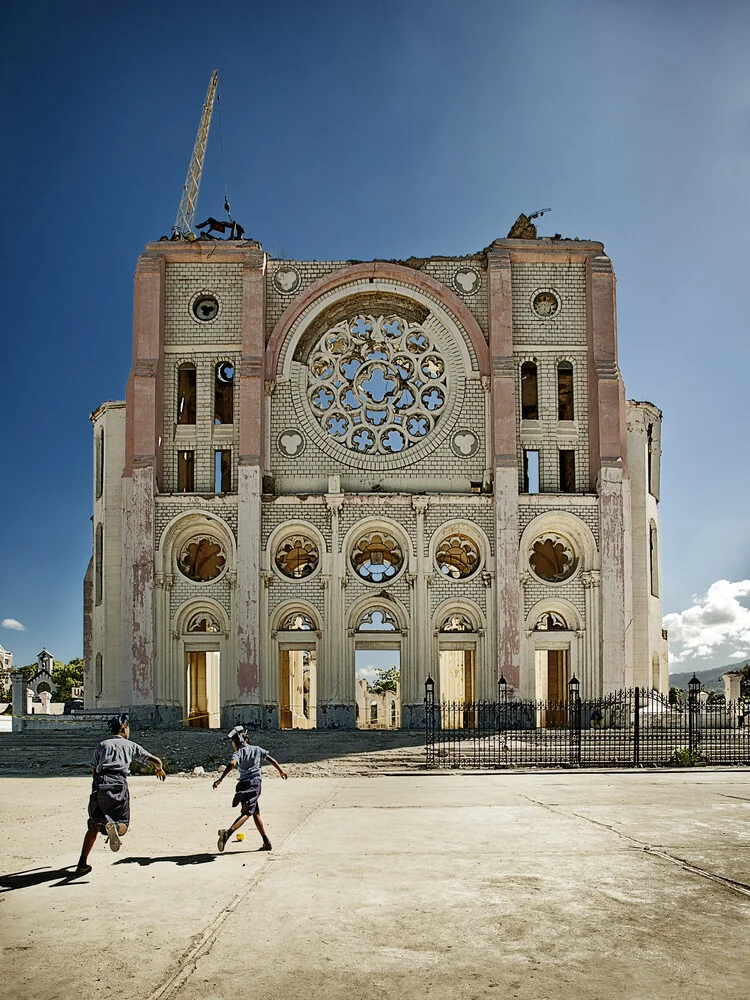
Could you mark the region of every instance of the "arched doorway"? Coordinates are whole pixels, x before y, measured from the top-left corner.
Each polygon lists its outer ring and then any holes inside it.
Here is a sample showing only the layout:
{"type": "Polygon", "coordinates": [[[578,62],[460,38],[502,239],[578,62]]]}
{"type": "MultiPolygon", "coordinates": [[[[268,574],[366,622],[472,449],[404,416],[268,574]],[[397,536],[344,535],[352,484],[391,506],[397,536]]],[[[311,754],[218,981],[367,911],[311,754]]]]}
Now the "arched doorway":
{"type": "Polygon", "coordinates": [[[279,670],[279,729],[313,729],[317,727],[317,622],[311,609],[300,607],[287,608],[280,614],[276,634],[279,670]]]}
{"type": "Polygon", "coordinates": [[[398,729],[401,725],[401,642],[402,634],[399,621],[393,610],[381,603],[367,608],[357,614],[354,632],[355,646],[354,650],[356,687],[356,729],[398,729]]]}

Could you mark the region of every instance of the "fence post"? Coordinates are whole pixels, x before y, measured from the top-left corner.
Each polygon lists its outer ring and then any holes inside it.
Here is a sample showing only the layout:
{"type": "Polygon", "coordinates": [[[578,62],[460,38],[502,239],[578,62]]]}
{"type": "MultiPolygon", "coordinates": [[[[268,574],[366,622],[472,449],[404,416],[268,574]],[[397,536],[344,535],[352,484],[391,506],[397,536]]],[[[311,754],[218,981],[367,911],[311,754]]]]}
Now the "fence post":
{"type": "Polygon", "coordinates": [[[700,741],[700,735],[695,716],[700,709],[700,701],[699,697],[700,687],[700,682],[694,673],[688,685],[688,707],[689,749],[691,756],[695,752],[700,741]]]}
{"type": "Polygon", "coordinates": [[[570,763],[580,765],[581,759],[581,737],[582,721],[581,716],[580,683],[574,674],[568,683],[569,693],[570,725],[571,736],[570,755],[570,763]]]}
{"type": "Polygon", "coordinates": [[[640,688],[636,686],[635,690],[634,713],[634,736],[633,759],[633,766],[638,767],[640,763],[640,688]]]}
{"type": "Polygon", "coordinates": [[[425,736],[426,764],[434,764],[435,748],[435,683],[429,674],[425,682],[425,736]]]}

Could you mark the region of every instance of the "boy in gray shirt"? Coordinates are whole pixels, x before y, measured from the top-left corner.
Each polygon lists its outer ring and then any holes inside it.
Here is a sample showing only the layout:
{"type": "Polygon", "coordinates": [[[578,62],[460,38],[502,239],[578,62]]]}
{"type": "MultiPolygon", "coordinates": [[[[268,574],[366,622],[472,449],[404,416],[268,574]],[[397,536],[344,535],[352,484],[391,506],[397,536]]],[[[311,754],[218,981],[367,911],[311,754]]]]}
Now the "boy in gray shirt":
{"type": "Polygon", "coordinates": [[[161,760],[130,739],[129,719],[125,713],[110,719],[108,724],[113,736],[100,742],[95,749],[92,761],[93,784],[88,807],[88,825],[75,875],[79,877],[89,873],[93,868],[87,863],[89,854],[100,832],[108,837],[109,846],[112,851],[118,851],[130,823],[129,792],[127,781],[130,765],[134,759],[143,763],[151,763],[154,767],[157,778],[163,781],[166,777],[161,760]]]}
{"type": "Polygon", "coordinates": [[[212,784],[215,790],[235,766],[239,768],[239,778],[232,803],[233,808],[241,804],[241,814],[228,829],[218,829],[218,851],[223,852],[226,844],[234,832],[242,826],[251,814],[263,841],[262,851],[271,850],[272,846],[264,828],[259,811],[258,802],[261,793],[262,775],[261,768],[266,761],[274,766],[283,779],[287,779],[287,775],[275,759],[271,757],[265,749],[249,743],[243,727],[238,725],[229,734],[227,738],[231,740],[234,752],[222,775],[212,784]]]}

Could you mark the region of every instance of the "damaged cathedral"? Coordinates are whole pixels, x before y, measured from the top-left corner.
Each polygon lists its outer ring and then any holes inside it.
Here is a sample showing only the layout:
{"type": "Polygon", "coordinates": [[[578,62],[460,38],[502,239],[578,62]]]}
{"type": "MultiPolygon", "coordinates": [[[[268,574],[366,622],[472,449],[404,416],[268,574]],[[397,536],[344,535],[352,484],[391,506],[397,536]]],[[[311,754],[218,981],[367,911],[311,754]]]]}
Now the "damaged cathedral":
{"type": "Polygon", "coordinates": [[[652,403],[627,400],[618,364],[614,270],[601,242],[537,237],[529,218],[509,236],[470,256],[367,262],[277,260],[234,229],[228,239],[164,240],[148,244],[138,262],[135,281],[133,365],[124,402],[104,402],[92,415],[94,442],[93,555],[85,587],[86,709],[129,709],[140,723],[161,721],[211,727],[241,722],[259,728],[352,728],[361,723],[355,661],[366,650],[390,651],[401,678],[385,712],[393,726],[414,727],[422,723],[425,679],[432,675],[438,699],[494,699],[502,675],[512,698],[563,699],[574,674],[585,698],[633,685],[667,691],[667,648],[661,625],[658,511],[661,413],[652,403]]]}

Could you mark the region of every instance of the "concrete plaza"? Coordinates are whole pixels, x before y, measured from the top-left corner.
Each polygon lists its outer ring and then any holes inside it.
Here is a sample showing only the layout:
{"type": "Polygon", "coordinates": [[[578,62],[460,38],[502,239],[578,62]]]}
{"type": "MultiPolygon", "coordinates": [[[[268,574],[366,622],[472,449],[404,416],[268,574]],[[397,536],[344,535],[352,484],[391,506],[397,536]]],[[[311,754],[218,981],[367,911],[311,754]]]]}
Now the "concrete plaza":
{"type": "Polygon", "coordinates": [[[728,769],[674,772],[398,773],[366,777],[292,777],[285,783],[269,772],[261,805],[274,852],[256,853],[260,840],[250,823],[243,843],[230,842],[224,855],[216,854],[216,830],[232,818],[230,780],[213,792],[211,777],[131,778],[132,826],[118,855],[98,844],[91,857],[95,870],[83,880],[68,881],[64,869],[78,859],[89,782],[85,777],[6,777],[0,780],[0,899],[4,992],[10,999],[215,1000],[245,995],[256,1000],[311,998],[451,998],[721,1000],[746,995],[750,981],[750,770],[728,769]]]}

